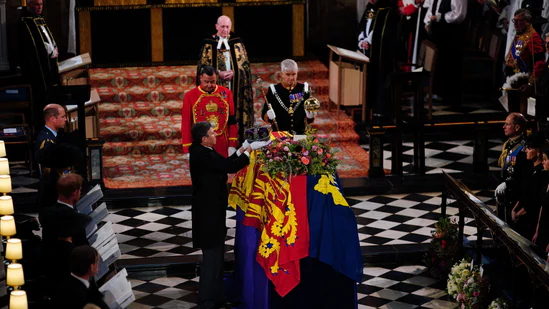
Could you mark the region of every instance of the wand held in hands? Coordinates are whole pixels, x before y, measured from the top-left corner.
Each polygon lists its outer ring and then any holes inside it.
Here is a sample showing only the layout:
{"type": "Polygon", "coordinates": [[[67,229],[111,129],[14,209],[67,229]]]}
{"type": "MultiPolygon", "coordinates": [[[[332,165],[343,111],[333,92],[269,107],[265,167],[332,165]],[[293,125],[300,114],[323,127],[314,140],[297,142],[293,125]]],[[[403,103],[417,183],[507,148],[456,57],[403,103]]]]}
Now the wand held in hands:
{"type": "MultiPolygon", "coordinates": [[[[261,78],[258,78],[257,81],[259,83],[261,91],[264,97],[266,103],[269,109],[272,109],[272,106],[268,100],[266,95],[264,91],[263,84],[263,82],[261,78]]],[[[273,119],[272,118],[273,125],[275,130],[278,131],[278,125],[276,119],[277,118],[273,119]]]]}

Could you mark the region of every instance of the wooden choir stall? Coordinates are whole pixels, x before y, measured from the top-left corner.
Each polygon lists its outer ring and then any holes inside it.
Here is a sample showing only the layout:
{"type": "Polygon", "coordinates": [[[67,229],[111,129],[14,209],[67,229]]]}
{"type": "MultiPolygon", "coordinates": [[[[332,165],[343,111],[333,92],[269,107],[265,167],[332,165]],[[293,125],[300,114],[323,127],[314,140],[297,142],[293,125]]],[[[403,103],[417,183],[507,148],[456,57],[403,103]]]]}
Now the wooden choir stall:
{"type": "Polygon", "coordinates": [[[91,56],[87,53],[65,60],[59,64],[59,68],[62,85],[56,89],[56,96],[61,105],[64,105],[67,111],[67,122],[66,131],[73,135],[73,140],[77,146],[79,146],[87,158],[86,163],[78,172],[83,175],[87,175],[86,178],[89,184],[102,184],[102,161],[101,156],[102,142],[99,137],[99,126],[98,105],[100,98],[96,89],[92,89],[89,84],[89,74],[88,70],[91,63],[91,56]]]}

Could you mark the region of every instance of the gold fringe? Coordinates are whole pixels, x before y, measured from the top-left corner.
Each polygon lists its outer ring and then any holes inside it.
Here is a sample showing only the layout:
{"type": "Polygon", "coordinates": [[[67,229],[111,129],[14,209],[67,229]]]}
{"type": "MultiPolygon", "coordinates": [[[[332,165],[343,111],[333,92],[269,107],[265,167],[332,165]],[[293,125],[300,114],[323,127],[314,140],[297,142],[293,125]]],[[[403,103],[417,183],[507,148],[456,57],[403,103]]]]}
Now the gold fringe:
{"type": "MultiPolygon", "coordinates": [[[[221,3],[215,2],[205,2],[201,0],[201,3],[186,3],[152,4],[114,5],[107,5],[87,7],[77,7],[75,11],[102,11],[125,10],[141,9],[164,8],[181,8],[204,7],[226,7],[249,6],[275,6],[282,5],[305,4],[305,0],[297,0],[275,1],[264,0],[257,2],[225,2],[221,3]]],[[[94,0],[97,1],[117,1],[115,0],[94,0]]],[[[179,1],[177,0],[166,0],[169,1],[179,1]]],[[[145,0],[135,0],[138,1],[147,1],[145,0]]],[[[182,2],[186,0],[178,0],[182,2]]],[[[124,0],[117,0],[122,1],[124,0]]]]}
{"type": "Polygon", "coordinates": [[[143,5],[147,3],[147,1],[145,0],[94,0],[94,6],[109,6],[130,5],[143,5]]]}

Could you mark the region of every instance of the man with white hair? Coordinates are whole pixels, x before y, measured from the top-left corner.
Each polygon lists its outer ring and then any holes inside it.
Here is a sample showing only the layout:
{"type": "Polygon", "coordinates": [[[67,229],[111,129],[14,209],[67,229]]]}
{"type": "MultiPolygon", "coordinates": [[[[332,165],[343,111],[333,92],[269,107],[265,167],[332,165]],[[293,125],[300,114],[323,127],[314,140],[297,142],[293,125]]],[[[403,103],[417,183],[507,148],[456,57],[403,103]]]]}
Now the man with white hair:
{"type": "MultiPolygon", "coordinates": [[[[231,19],[224,15],[219,17],[215,26],[217,33],[205,39],[200,52],[200,57],[197,72],[197,77],[204,66],[212,66],[218,73],[217,80],[217,84],[227,88],[232,91],[236,111],[235,115],[238,126],[238,135],[240,142],[244,142],[243,132],[248,128],[254,126],[253,94],[251,69],[246,50],[243,41],[231,31],[232,24],[231,19]]],[[[201,82],[197,79],[197,85],[201,82]]]]}
{"type": "Polygon", "coordinates": [[[310,96],[310,88],[307,82],[303,83],[297,82],[298,66],[294,60],[286,59],[281,62],[281,68],[282,82],[275,85],[271,84],[265,99],[269,100],[263,106],[262,116],[265,121],[277,122],[278,131],[287,131],[294,134],[305,134],[306,124],[312,123],[317,113],[305,110],[304,103],[310,96]]]}
{"type": "Polygon", "coordinates": [[[530,92],[529,88],[534,86],[543,69],[545,55],[542,40],[532,26],[532,16],[529,10],[522,8],[514,12],[514,16],[512,21],[515,27],[516,34],[510,44],[509,49],[505,59],[505,76],[508,77],[518,76],[523,73],[527,74],[528,78],[525,78],[523,82],[512,86],[516,88],[520,87],[520,91],[508,91],[509,111],[514,112],[525,112],[525,101],[530,92]]]}

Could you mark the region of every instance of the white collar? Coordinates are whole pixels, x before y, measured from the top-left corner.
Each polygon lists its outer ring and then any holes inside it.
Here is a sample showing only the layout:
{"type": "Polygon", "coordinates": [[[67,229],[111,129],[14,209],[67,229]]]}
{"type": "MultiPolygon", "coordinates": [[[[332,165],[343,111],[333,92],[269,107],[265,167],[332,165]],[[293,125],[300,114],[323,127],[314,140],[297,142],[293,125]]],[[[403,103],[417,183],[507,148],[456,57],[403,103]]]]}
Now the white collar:
{"type": "Polygon", "coordinates": [[[45,127],[50,131],[51,131],[54,136],[57,137],[58,132],[57,132],[50,128],[46,125],[45,127]]]}
{"type": "Polygon", "coordinates": [[[75,278],[81,282],[85,285],[88,290],[90,286],[90,282],[89,281],[82,278],[78,276],[71,272],[71,276],[75,278]]]}
{"type": "Polygon", "coordinates": [[[226,50],[230,50],[230,48],[228,42],[228,37],[222,38],[223,37],[219,37],[217,48],[218,49],[222,49],[222,46],[223,44],[226,50]]]}
{"type": "Polygon", "coordinates": [[[57,203],[65,205],[71,208],[72,209],[74,209],[74,206],[67,203],[63,202],[59,200],[58,199],[57,203]]]}

